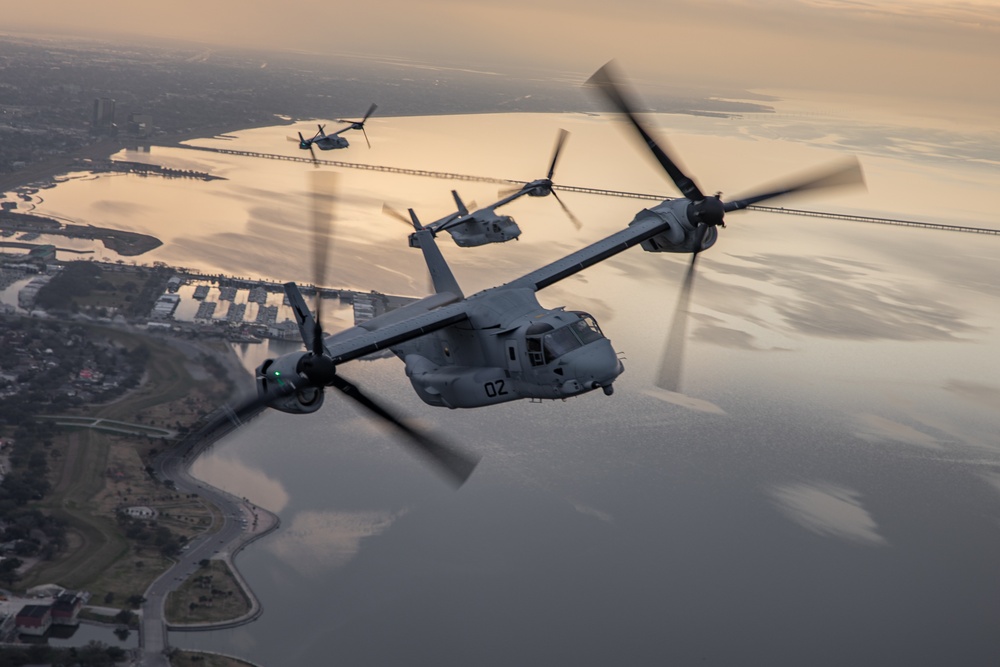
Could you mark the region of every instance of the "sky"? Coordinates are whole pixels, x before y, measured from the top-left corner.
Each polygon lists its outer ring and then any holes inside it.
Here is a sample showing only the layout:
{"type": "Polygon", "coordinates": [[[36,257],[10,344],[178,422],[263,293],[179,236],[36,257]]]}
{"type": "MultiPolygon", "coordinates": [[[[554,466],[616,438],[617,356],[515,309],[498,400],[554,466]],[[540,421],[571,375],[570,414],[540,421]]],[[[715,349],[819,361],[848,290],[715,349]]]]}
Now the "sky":
{"type": "Polygon", "coordinates": [[[1,0],[4,30],[95,36],[181,39],[211,45],[394,57],[502,71],[510,68],[573,72],[584,76],[611,58],[619,59],[633,77],[674,85],[724,86],[758,90],[815,89],[828,93],[880,95],[936,106],[944,101],[989,108],[1000,102],[1000,87],[989,84],[1000,67],[1000,0],[941,2],[933,0],[891,0],[876,3],[857,0],[623,0],[612,6],[602,0],[511,0],[500,7],[495,3],[436,0],[418,3],[397,0],[347,4],[316,0],[287,0],[281,3],[230,0],[123,3],[106,0],[44,0],[35,3],[1,0]]]}

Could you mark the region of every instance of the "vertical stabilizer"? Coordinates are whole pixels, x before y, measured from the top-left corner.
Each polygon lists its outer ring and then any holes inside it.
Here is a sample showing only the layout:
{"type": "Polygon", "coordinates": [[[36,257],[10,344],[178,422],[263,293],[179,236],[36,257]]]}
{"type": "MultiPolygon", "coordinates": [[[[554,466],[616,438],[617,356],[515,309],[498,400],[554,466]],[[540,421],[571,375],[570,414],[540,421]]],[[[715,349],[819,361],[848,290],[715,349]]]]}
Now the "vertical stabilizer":
{"type": "Polygon", "coordinates": [[[423,228],[413,233],[423,253],[434,288],[436,293],[449,292],[462,299],[464,295],[455,278],[450,268],[447,264],[436,243],[433,232],[425,228],[423,228]]]}
{"type": "Polygon", "coordinates": [[[315,330],[315,321],[300,291],[294,282],[284,283],[284,289],[299,328],[301,336],[305,345],[306,349],[313,350],[313,338],[315,330]]]}
{"type": "Polygon", "coordinates": [[[466,216],[470,214],[468,209],[460,197],[456,190],[452,190],[452,194],[457,206],[457,210],[461,216],[466,216]]]}

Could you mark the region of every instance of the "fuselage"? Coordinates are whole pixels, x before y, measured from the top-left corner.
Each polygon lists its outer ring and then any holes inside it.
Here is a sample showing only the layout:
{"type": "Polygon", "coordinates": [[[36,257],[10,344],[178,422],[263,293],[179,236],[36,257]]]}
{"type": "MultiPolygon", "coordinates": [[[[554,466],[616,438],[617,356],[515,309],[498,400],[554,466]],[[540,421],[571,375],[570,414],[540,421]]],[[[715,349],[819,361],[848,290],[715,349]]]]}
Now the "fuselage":
{"type": "Polygon", "coordinates": [[[520,228],[511,216],[497,214],[491,210],[483,209],[470,214],[469,219],[465,222],[445,228],[459,247],[473,247],[493,243],[501,243],[515,239],[521,234],[520,228]]]}
{"type": "Polygon", "coordinates": [[[393,352],[405,362],[407,375],[419,397],[430,405],[457,408],[479,407],[523,398],[546,399],[563,399],[601,388],[610,394],[613,381],[623,372],[622,363],[592,316],[584,312],[542,308],[530,289],[495,289],[470,297],[469,320],[392,348],[393,352]]]}

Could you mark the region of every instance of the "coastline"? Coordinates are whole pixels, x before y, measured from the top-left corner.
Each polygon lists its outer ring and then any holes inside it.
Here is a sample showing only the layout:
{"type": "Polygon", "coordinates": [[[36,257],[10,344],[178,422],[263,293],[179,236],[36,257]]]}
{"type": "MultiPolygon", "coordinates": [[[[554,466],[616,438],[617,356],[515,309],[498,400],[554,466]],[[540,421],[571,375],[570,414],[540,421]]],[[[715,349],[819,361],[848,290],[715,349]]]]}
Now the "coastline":
{"type": "MultiPolygon", "coordinates": [[[[238,627],[255,621],[263,612],[263,606],[251,587],[235,563],[236,556],[248,546],[280,528],[280,517],[264,508],[255,505],[255,513],[258,518],[258,527],[238,542],[234,548],[221,552],[218,560],[222,560],[227,566],[250,603],[250,611],[234,619],[196,623],[173,623],[164,620],[167,631],[193,632],[217,630],[238,627]]],[[[193,488],[210,485],[198,480],[190,474],[190,467],[194,460],[184,467],[179,476],[187,480],[193,488]]],[[[215,487],[210,487],[219,493],[228,495],[234,504],[242,504],[241,500],[215,487]]]]}
{"type": "MultiPolygon", "coordinates": [[[[191,474],[191,468],[199,456],[233,429],[219,428],[207,433],[195,433],[190,440],[179,441],[175,450],[161,454],[156,466],[165,478],[174,480],[179,488],[190,493],[198,493],[219,510],[222,516],[240,516],[248,506],[245,501],[222,489],[215,487],[191,474]]],[[[253,622],[263,613],[262,604],[236,565],[236,556],[251,544],[280,528],[280,517],[265,508],[252,506],[255,519],[253,532],[241,532],[239,538],[227,544],[209,559],[223,560],[250,604],[250,611],[238,617],[224,620],[198,623],[171,623],[163,618],[166,631],[205,631],[236,627],[253,622]]],[[[239,396],[240,388],[248,386],[247,379],[252,377],[227,344],[225,355],[216,355],[239,396]]],[[[188,344],[197,349],[204,349],[196,343],[162,337],[183,355],[188,344]]],[[[166,575],[178,567],[178,563],[150,585],[148,592],[166,575]]],[[[213,539],[225,529],[225,524],[209,535],[213,539]]]]}
{"type": "MultiPolygon", "coordinates": [[[[107,160],[136,141],[122,138],[100,140],[68,154],[45,159],[16,172],[0,175],[0,194],[10,193],[18,188],[52,180],[62,175],[81,169],[83,160],[107,160]]],[[[273,512],[257,507],[258,528],[230,543],[218,555],[227,565],[250,604],[250,611],[237,618],[198,624],[171,624],[163,621],[164,635],[167,630],[193,631],[229,628],[252,622],[263,613],[262,605],[235,563],[236,556],[249,545],[280,528],[280,519],[273,512]]],[[[192,476],[189,470],[197,456],[208,447],[227,433],[227,428],[209,434],[195,443],[178,443],[178,448],[186,445],[190,447],[189,454],[182,457],[172,456],[178,465],[168,467],[171,471],[171,477],[177,479],[190,492],[210,490],[218,497],[211,503],[223,514],[228,509],[235,513],[242,501],[192,476]],[[219,504],[218,499],[228,495],[228,507],[219,504]]],[[[292,124],[294,120],[276,117],[265,122],[230,124],[207,127],[179,134],[154,137],[142,142],[151,145],[176,146],[187,140],[210,137],[242,130],[273,125],[292,124]]],[[[234,355],[228,354],[221,359],[235,388],[246,387],[248,374],[234,355]]],[[[150,586],[146,593],[167,576],[176,571],[179,562],[163,572],[150,586]]],[[[116,234],[115,229],[91,228],[90,233],[101,232],[110,237],[116,234]]],[[[139,629],[140,647],[144,645],[145,624],[139,629]]],[[[150,242],[141,245],[160,244],[150,237],[150,242]]]]}

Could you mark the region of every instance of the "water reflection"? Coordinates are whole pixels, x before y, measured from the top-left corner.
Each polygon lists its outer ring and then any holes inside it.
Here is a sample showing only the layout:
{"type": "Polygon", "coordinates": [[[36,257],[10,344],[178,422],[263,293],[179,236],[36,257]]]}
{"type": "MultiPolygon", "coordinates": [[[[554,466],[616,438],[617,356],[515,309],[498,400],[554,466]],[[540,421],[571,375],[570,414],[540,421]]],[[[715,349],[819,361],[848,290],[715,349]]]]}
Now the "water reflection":
{"type": "MultiPolygon", "coordinates": [[[[431,410],[414,395],[396,359],[350,365],[345,374],[435,431],[484,455],[469,484],[455,494],[347,402],[332,393],[320,414],[301,417],[269,413],[214,447],[195,467],[197,475],[281,514],[282,528],[241,553],[238,564],[263,601],[265,614],[253,625],[219,633],[171,635],[171,643],[246,656],[262,664],[619,664],[646,664],[737,663],[754,654],[773,664],[847,664],[878,654],[906,664],[983,663],[1000,650],[1000,638],[983,618],[1000,618],[995,564],[1000,552],[996,397],[1000,314],[996,239],[751,213],[737,217],[699,261],[685,383],[690,402],[648,396],[686,261],[633,250],[540,293],[541,303],[593,312],[626,361],[614,397],[590,394],[564,402],[507,404],[474,411],[431,410]]],[[[43,205],[109,225],[107,201],[126,201],[119,224],[165,237],[151,258],[210,271],[309,281],[309,240],[301,234],[310,204],[302,165],[157,148],[154,160],[225,175],[231,180],[182,184],[122,178],[59,185],[43,205]]],[[[374,148],[350,154],[353,160],[524,179],[540,176],[558,126],[572,130],[557,176],[562,182],[642,191],[667,190],[664,180],[606,117],[521,115],[432,118],[372,118],[374,148]]],[[[418,293],[426,283],[419,253],[405,246],[405,228],[380,214],[380,199],[438,218],[450,209],[449,183],[365,172],[345,172],[331,267],[331,283],[395,293],[418,293]]],[[[802,128],[810,147],[784,140],[787,120],[662,118],[686,164],[707,187],[740,189],[830,158],[838,127],[802,128]]],[[[624,225],[641,204],[568,193],[564,198],[585,224],[578,234],[551,199],[520,200],[509,208],[526,232],[520,242],[473,250],[443,247],[467,293],[508,280],[624,225]]],[[[815,202],[817,206],[953,219],[956,200],[970,222],[993,216],[983,197],[984,170],[948,163],[948,176],[874,146],[866,164],[871,192],[815,202]]],[[[267,152],[298,150],[283,141],[287,128],[262,128],[226,144],[267,152]]],[[[274,341],[238,349],[248,366],[284,348],[274,341]]],[[[462,195],[485,203],[497,195],[493,185],[459,183],[462,195]]]]}

